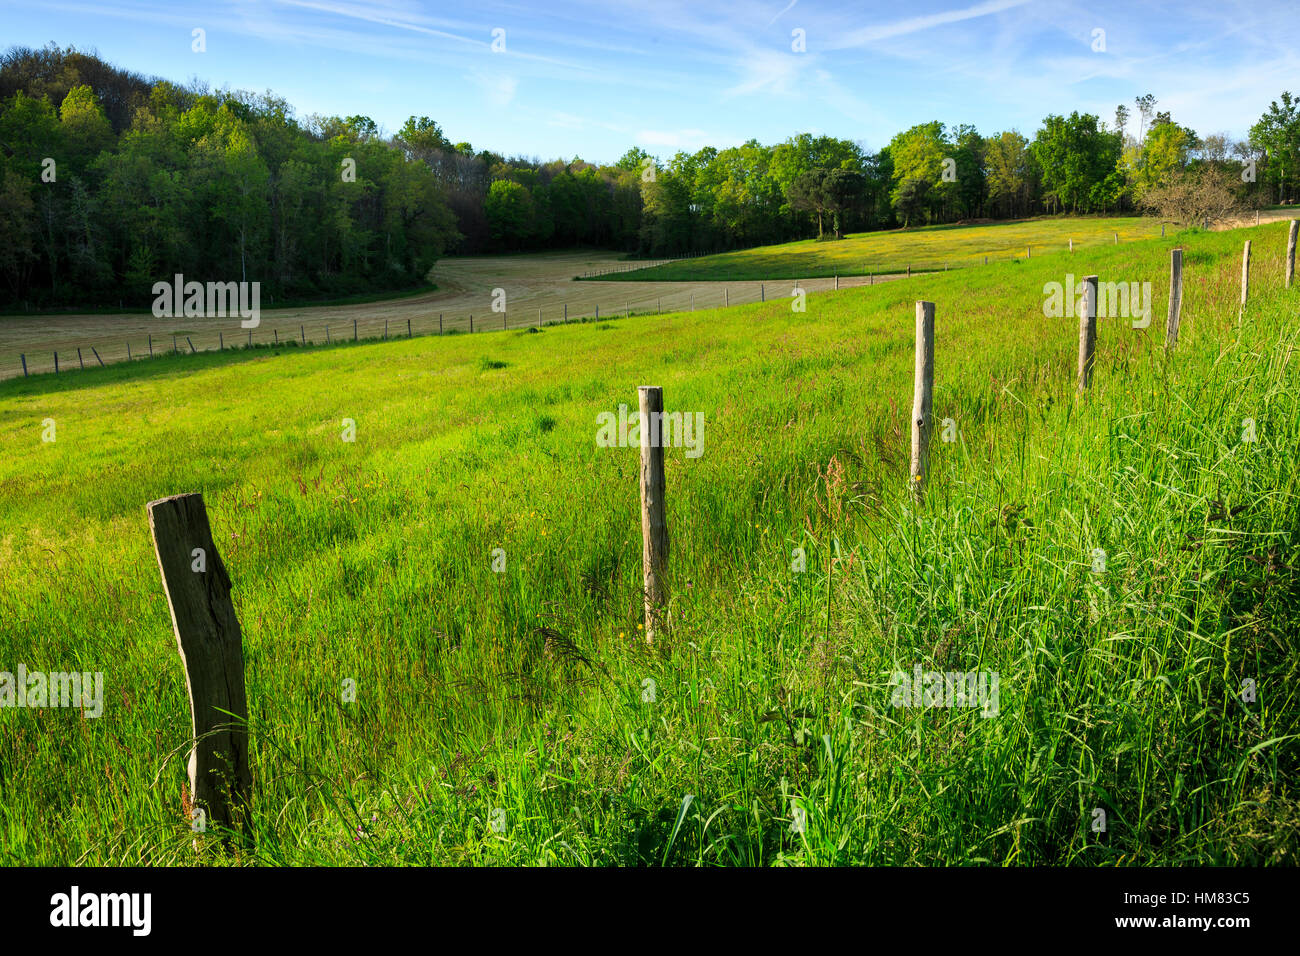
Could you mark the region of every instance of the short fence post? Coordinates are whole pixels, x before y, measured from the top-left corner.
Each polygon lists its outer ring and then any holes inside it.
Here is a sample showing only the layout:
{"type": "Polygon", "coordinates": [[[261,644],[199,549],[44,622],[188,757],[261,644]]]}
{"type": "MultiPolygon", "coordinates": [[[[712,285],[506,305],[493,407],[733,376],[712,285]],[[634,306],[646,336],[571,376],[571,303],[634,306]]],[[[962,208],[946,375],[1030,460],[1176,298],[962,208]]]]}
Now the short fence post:
{"type": "MultiPolygon", "coordinates": [[[[196,350],[189,336],[187,336],[187,343],[190,346],[192,354],[196,353],[196,350]]],[[[250,336],[250,345],[251,343],[251,330],[249,334],[250,336]]]]}
{"type": "Polygon", "coordinates": [[[128,357],[128,362],[132,361],[132,357],[130,344],[128,339],[126,345],[128,357]]]}
{"type": "MultiPolygon", "coordinates": [[[[327,335],[327,344],[331,344],[331,339],[330,332],[328,324],[325,327],[327,335]]],[[[251,331],[250,333],[250,345],[251,343],[251,331]]]]}
{"type": "Polygon", "coordinates": [[[1291,219],[1289,229],[1285,271],[1285,288],[1291,288],[1295,269],[1295,262],[1298,230],[1300,230],[1300,220],[1291,219]]]}
{"type": "Polygon", "coordinates": [[[223,333],[219,331],[219,350],[224,350],[224,337],[223,333]]]}
{"type": "Polygon", "coordinates": [[[57,376],[59,372],[59,367],[57,351],[53,352],[54,360],[54,370],[57,376]]]}
{"type": "Polygon", "coordinates": [[[358,340],[358,324],[356,319],[354,317],[354,342],[358,340]]]}
{"type": "Polygon", "coordinates": [[[935,306],[933,302],[916,301],[914,397],[912,411],[910,476],[914,499],[918,502],[922,501],[928,469],[929,452],[928,448],[932,422],[932,402],[934,359],[934,328],[935,306]]]}
{"type": "Polygon", "coordinates": [[[567,325],[567,301],[564,305],[564,311],[563,320],[567,325]]]}
{"type": "Polygon", "coordinates": [[[1251,240],[1245,240],[1243,252],[1241,279],[1241,288],[1239,318],[1240,323],[1247,305],[1249,289],[1249,280],[1251,249],[1251,240]]]}
{"type": "Polygon", "coordinates": [[[174,355],[178,354],[177,334],[173,334],[173,353],[174,355]]]}
{"type": "Polygon", "coordinates": [[[305,325],[300,325],[301,340],[303,345],[306,346],[305,333],[305,325]]]}
{"type": "Polygon", "coordinates": [[[411,319],[409,318],[407,319],[408,331],[408,339],[413,337],[412,334],[411,323],[411,319]]]}
{"type": "MultiPolygon", "coordinates": [[[[989,256],[985,255],[983,264],[987,267],[988,261],[988,257],[989,256]]],[[[1072,244],[1072,239],[1071,242],[1072,244]]]]}
{"type": "Polygon", "coordinates": [[[507,329],[507,313],[503,312],[503,330],[507,329]]]}
{"type": "Polygon", "coordinates": [[[650,644],[661,629],[666,598],[666,583],[664,579],[669,547],[665,503],[665,479],[662,435],[663,403],[662,387],[642,386],[638,388],[641,456],[640,475],[641,520],[643,540],[643,583],[646,639],[650,644]]]}
{"type": "Polygon", "coordinates": [[[760,301],[765,303],[765,285],[761,283],[760,286],[760,301]]]}
{"type": "Polygon", "coordinates": [[[388,321],[389,320],[385,319],[384,330],[384,340],[387,341],[388,339],[388,321]]]}
{"type": "Polygon", "coordinates": [[[105,364],[95,348],[91,345],[92,351],[101,367],[104,367],[104,363],[105,364]]]}
{"type": "Polygon", "coordinates": [[[1027,259],[1032,259],[1032,247],[1030,244],[1027,248],[1027,259]]]}
{"type": "Polygon", "coordinates": [[[1069,251],[1072,255],[1074,246],[1072,237],[1068,240],[1069,246],[1069,251]]]}
{"type": "Polygon", "coordinates": [[[274,344],[278,346],[278,329],[273,329],[274,344]]]}
{"type": "Polygon", "coordinates": [[[230,597],[231,581],[215,544],[201,494],[182,494],[150,502],[147,506],[152,537],[182,662],[184,667],[192,715],[192,748],[187,767],[192,802],[214,823],[241,830],[246,822],[252,786],[248,760],[247,709],[241,629],[230,597]]]}
{"type": "Polygon", "coordinates": [[[1114,232],[1114,244],[1118,244],[1118,234],[1114,232]]]}
{"type": "Polygon", "coordinates": [[[1179,333],[1182,291],[1182,248],[1171,249],[1171,279],[1166,330],[1166,349],[1172,349],[1176,346],[1179,333]]]}
{"type": "Polygon", "coordinates": [[[443,335],[443,314],[439,313],[439,335],[443,335]]]}
{"type": "Polygon", "coordinates": [[[911,277],[911,267],[910,262],[907,267],[907,277],[911,277]]]}
{"type": "Polygon", "coordinates": [[[1080,312],[1078,366],[1078,389],[1081,393],[1089,388],[1095,359],[1098,282],[1098,275],[1084,276],[1084,301],[1080,312]]]}
{"type": "Polygon", "coordinates": [[[28,377],[28,373],[27,364],[25,358],[25,354],[20,354],[24,377],[28,377]]]}
{"type": "Polygon", "coordinates": [[[1161,225],[1161,237],[1164,238],[1165,236],[1165,225],[1163,222],[1161,225]]]}
{"type": "MultiPolygon", "coordinates": [[[[80,348],[78,346],[77,352],[79,363],[81,370],[84,370],[84,361],[82,357],[82,353],[80,348]]],[[[1243,299],[1243,305],[1244,303],[1244,297],[1243,299]]]]}
{"type": "Polygon", "coordinates": [[[148,344],[150,357],[153,357],[152,338],[150,333],[148,339],[148,344]]]}
{"type": "Polygon", "coordinates": [[[472,314],[469,314],[469,330],[471,334],[473,331],[473,319],[472,314]]]}
{"type": "Polygon", "coordinates": [[[839,282],[838,275],[837,272],[834,276],[834,290],[837,291],[839,290],[839,282]]]}

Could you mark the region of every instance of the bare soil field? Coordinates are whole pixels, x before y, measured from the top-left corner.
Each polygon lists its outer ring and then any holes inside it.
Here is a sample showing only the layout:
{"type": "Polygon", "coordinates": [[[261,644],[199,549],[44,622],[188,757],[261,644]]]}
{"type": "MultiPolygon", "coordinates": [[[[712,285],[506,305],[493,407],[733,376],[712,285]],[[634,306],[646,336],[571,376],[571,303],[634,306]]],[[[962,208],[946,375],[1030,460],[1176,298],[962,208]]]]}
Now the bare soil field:
{"type": "MultiPolygon", "coordinates": [[[[553,323],[568,320],[636,313],[671,312],[749,302],[790,294],[793,285],[786,279],[779,282],[575,281],[575,277],[594,270],[631,267],[615,253],[594,251],[444,259],[432,271],[439,289],[424,295],[368,303],[262,310],[257,329],[241,329],[240,318],[156,318],[147,311],[118,314],[0,317],[0,378],[21,376],[23,354],[30,374],[53,371],[56,351],[61,372],[97,364],[95,353],[107,364],[129,358],[148,357],[151,338],[153,350],[206,350],[303,339],[309,344],[347,339],[363,337],[408,335],[428,335],[442,329],[466,331],[485,332],[511,327],[553,323]],[[496,289],[504,290],[506,313],[492,311],[496,289]]],[[[833,278],[801,281],[800,286],[810,292],[834,288],[833,278]]],[[[867,284],[867,279],[840,277],[841,288],[867,284]]],[[[876,276],[874,282],[895,278],[876,276]]]]}

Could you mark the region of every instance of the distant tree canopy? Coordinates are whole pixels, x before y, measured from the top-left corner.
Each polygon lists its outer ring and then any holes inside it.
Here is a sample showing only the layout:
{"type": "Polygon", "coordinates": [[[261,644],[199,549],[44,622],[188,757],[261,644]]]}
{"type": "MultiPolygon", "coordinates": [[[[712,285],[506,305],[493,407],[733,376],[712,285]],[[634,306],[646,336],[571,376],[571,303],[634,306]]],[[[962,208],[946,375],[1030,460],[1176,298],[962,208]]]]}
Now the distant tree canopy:
{"type": "Polygon", "coordinates": [[[390,137],[368,116],[296,118],[288,103],[274,96],[183,87],[114,68],[94,55],[51,46],[41,50],[13,48],[0,58],[0,302],[31,305],[146,301],[153,282],[180,272],[199,280],[260,280],[270,299],[398,288],[419,284],[442,254],[595,246],[654,256],[718,250],[864,230],[1055,212],[1088,213],[1190,207],[1300,199],[1300,101],[1284,91],[1241,143],[1178,126],[1149,93],[1117,108],[1112,129],[1092,114],[1049,115],[1031,139],[1012,129],[984,138],[973,126],[926,122],[900,133],[875,154],[848,140],[802,133],[769,147],[754,140],[722,150],[710,146],[661,161],[635,146],[611,165],[505,156],[453,141],[430,116],[412,116],[390,137]]]}
{"type": "Polygon", "coordinates": [[[276,97],[183,88],[116,70],[91,55],[49,48],[39,51],[12,49],[0,62],[0,301],[36,306],[152,301],[152,284],[178,273],[199,281],[260,281],[265,303],[278,297],[349,293],[407,287],[423,283],[431,266],[459,237],[443,184],[427,163],[412,160],[384,140],[368,117],[294,119],[289,105],[276,97]]]}

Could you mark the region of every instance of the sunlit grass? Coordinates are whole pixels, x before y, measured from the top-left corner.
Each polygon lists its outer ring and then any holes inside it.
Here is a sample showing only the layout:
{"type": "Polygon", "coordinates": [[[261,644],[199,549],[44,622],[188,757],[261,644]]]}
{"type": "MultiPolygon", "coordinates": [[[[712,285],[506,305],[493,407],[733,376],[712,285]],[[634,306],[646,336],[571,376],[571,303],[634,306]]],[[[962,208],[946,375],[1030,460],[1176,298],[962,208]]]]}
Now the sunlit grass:
{"type": "Polygon", "coordinates": [[[1120,242],[1162,235],[1160,221],[1141,217],[1042,217],[1028,220],[970,225],[944,225],[846,235],[842,240],[808,240],[754,248],[684,260],[635,271],[604,276],[605,280],[636,281],[661,280],[693,281],[803,279],[819,277],[891,274],[906,271],[941,271],[998,262],[1067,250],[1072,238],[1076,250],[1113,244],[1117,234],[1120,242]]]}
{"type": "Polygon", "coordinates": [[[1280,289],[1284,225],[1232,234],[1187,235],[1182,344],[1172,357],[1160,349],[1171,237],[809,296],[806,314],[784,301],[573,326],[320,348],[211,353],[0,383],[0,669],[103,670],[105,716],[0,708],[0,860],[4,863],[178,864],[225,859],[209,837],[198,852],[180,808],[188,718],[183,675],[150,541],[144,503],[171,493],[203,491],[243,625],[253,742],[256,848],[234,861],[293,864],[948,864],[1294,863],[1300,823],[1295,787],[1300,423],[1295,362],[1300,292],[1280,289]],[[703,457],[667,451],[672,633],[653,649],[642,639],[637,449],[596,446],[597,414],[635,403],[638,384],[663,385],[668,409],[705,413],[703,457]],[[1043,285],[1070,272],[1153,283],[1157,317],[1146,332],[1103,318],[1092,395],[1075,397],[1075,320],[1043,318],[1043,285]],[[914,299],[937,302],[936,418],[955,420],[959,441],[935,444],[927,503],[914,509],[906,490],[914,299]],[[890,707],[890,673],[924,669],[998,671],[1000,713],[890,707]],[[1246,322],[1236,325],[1240,238],[1254,238],[1255,291],[1246,322]],[[807,831],[791,832],[794,800],[807,810],[807,831]],[[1090,571],[1093,548],[1107,551],[1105,574],[1090,571]],[[356,680],[357,702],[339,701],[344,678],[356,680]],[[41,443],[44,419],[56,420],[57,442],[41,443]],[[793,548],[804,548],[808,570],[792,573],[793,548]],[[356,420],[356,442],[342,441],[342,419],[356,420]],[[1091,832],[1095,809],[1106,810],[1107,832],[1091,832]],[[492,572],[492,549],[505,550],[506,571],[492,572]],[[1256,442],[1241,441],[1245,418],[1256,422],[1256,442]]]}

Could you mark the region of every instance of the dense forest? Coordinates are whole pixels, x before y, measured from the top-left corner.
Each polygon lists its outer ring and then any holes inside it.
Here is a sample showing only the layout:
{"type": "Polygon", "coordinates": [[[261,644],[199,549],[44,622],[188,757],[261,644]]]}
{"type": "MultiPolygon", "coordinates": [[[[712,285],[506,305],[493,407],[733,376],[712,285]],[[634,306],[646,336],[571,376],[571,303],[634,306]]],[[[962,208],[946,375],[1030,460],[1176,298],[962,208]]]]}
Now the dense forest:
{"type": "Polygon", "coordinates": [[[597,246],[646,256],[667,256],[901,226],[1060,212],[1082,214],[1140,209],[1181,181],[1213,174],[1242,201],[1262,204],[1300,199],[1300,101],[1283,92],[1239,143],[1182,127],[1147,94],[1106,122],[1091,114],[1049,115],[1031,139],[1012,129],[984,136],[971,126],[926,122],[898,134],[876,154],[849,140],[801,134],[769,147],[756,142],[657,159],[634,147],[613,165],[508,157],[449,140],[429,117],[411,117],[397,133],[386,136],[368,116],[297,118],[289,104],[273,95],[182,86],[116,68],[92,54],[53,47],[12,49],[0,58],[0,304],[10,308],[148,302],[153,283],[179,272],[196,279],[261,281],[263,303],[420,286],[436,259],[446,254],[597,246]]]}

